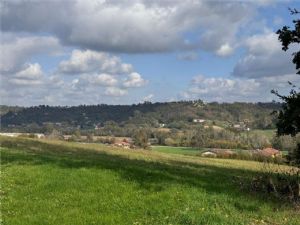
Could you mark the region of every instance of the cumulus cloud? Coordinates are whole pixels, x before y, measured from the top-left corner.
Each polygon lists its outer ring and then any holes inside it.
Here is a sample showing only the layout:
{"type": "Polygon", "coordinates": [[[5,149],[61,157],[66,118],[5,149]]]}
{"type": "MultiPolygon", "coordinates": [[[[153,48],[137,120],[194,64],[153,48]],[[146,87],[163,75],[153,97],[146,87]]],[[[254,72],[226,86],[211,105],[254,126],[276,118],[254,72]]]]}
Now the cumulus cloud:
{"type": "Polygon", "coordinates": [[[112,76],[108,74],[99,74],[101,75],[97,75],[95,79],[95,84],[97,84],[105,86],[113,86],[117,85],[118,81],[117,79],[112,76]]]}
{"type": "Polygon", "coordinates": [[[150,94],[146,96],[143,98],[144,103],[146,101],[152,101],[154,96],[154,94],[150,94]]]}
{"type": "Polygon", "coordinates": [[[97,72],[117,74],[126,74],[132,72],[133,68],[131,64],[122,63],[120,58],[115,56],[111,56],[107,53],[91,51],[92,50],[87,50],[83,51],[78,49],[72,51],[71,56],[69,60],[62,61],[59,65],[58,70],[59,73],[70,74],[77,74],[93,72],[97,72]]]}
{"type": "Polygon", "coordinates": [[[24,68],[24,64],[33,56],[37,54],[54,54],[60,51],[61,47],[57,38],[51,37],[41,37],[37,36],[21,37],[17,37],[11,34],[3,33],[1,38],[1,42],[0,44],[1,48],[1,52],[0,69],[1,74],[16,72],[24,68]]]}
{"type": "Polygon", "coordinates": [[[117,87],[108,87],[107,89],[106,87],[105,93],[104,91],[105,95],[117,97],[123,96],[128,94],[128,91],[126,89],[122,89],[117,87]]]}
{"type": "Polygon", "coordinates": [[[14,76],[15,77],[19,79],[21,79],[32,80],[41,78],[43,75],[43,73],[41,67],[38,63],[33,63],[35,64],[28,64],[27,68],[16,73],[14,76]]]}
{"type": "MultiPolygon", "coordinates": [[[[42,69],[41,65],[37,63],[31,63],[25,59],[20,60],[18,66],[12,66],[16,69],[5,72],[5,75],[1,74],[1,96],[2,104],[17,104],[21,105],[44,104],[64,104],[68,105],[73,104],[95,104],[101,102],[110,102],[115,98],[119,98],[129,94],[132,89],[141,87],[147,83],[139,73],[135,72],[131,64],[123,63],[120,58],[106,53],[90,51],[90,50],[75,50],[70,54],[70,58],[59,63],[55,72],[45,73],[42,69]],[[67,76],[68,73],[73,74],[73,76],[67,76]]],[[[11,53],[12,58],[18,57],[11,53]]]]}
{"type": "Polygon", "coordinates": [[[7,81],[12,84],[18,85],[22,85],[29,86],[42,84],[44,75],[42,71],[41,66],[37,63],[33,64],[28,64],[26,68],[7,78],[7,81]]]}
{"type": "Polygon", "coordinates": [[[225,57],[226,56],[228,56],[232,54],[234,50],[228,43],[221,45],[220,47],[216,52],[217,55],[225,57]]]}
{"type": "Polygon", "coordinates": [[[256,78],[232,78],[212,77],[208,77],[201,75],[196,76],[193,78],[189,87],[187,90],[181,93],[181,98],[193,99],[200,98],[206,101],[230,102],[239,101],[247,101],[251,102],[260,101],[264,102],[274,100],[279,100],[273,95],[269,92],[273,89],[277,90],[283,94],[287,94],[291,87],[290,86],[287,81],[290,81],[295,83],[300,82],[300,77],[292,74],[287,74],[280,77],[280,78],[275,76],[256,78]]]}
{"type": "Polygon", "coordinates": [[[243,77],[254,78],[272,76],[280,76],[284,74],[296,73],[295,67],[291,61],[291,55],[295,48],[294,46],[286,52],[282,51],[280,43],[276,34],[272,32],[265,32],[267,33],[252,36],[246,39],[243,45],[246,47],[247,51],[246,55],[239,60],[235,66],[232,74],[237,77],[243,77]]]}
{"type": "Polygon", "coordinates": [[[227,42],[230,47],[236,40],[237,31],[249,20],[255,9],[251,2],[243,3],[200,1],[148,1],[86,1],[82,0],[72,1],[17,1],[2,1],[1,8],[2,30],[13,32],[49,33],[57,37],[65,44],[100,51],[135,53],[171,51],[181,49],[201,48],[213,52],[221,51],[221,55],[228,51],[223,47],[227,42]],[[199,31],[199,38],[195,40],[186,39],[183,34],[194,30],[199,31]]]}
{"type": "Polygon", "coordinates": [[[128,88],[131,87],[139,87],[143,86],[148,82],[142,78],[141,75],[135,72],[130,74],[129,73],[128,78],[126,78],[123,84],[123,86],[128,88]]]}
{"type": "Polygon", "coordinates": [[[127,94],[129,88],[134,88],[141,87],[147,84],[147,81],[143,79],[139,73],[135,72],[133,66],[127,63],[123,63],[119,57],[113,56],[107,53],[91,51],[92,50],[73,50],[69,59],[61,62],[58,67],[57,74],[72,74],[80,77],[77,79],[75,79],[76,83],[75,86],[86,86],[86,84],[99,86],[110,87],[105,90],[105,95],[118,96],[122,96],[127,94]]]}

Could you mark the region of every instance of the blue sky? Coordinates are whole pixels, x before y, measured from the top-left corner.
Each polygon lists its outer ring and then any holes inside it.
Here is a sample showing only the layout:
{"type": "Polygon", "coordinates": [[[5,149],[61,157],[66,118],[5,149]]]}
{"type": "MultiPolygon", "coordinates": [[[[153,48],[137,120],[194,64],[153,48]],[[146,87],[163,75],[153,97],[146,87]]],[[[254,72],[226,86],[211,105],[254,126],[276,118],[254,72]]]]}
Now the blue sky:
{"type": "Polygon", "coordinates": [[[283,52],[275,32],[284,25],[293,25],[291,21],[297,18],[289,14],[288,7],[299,8],[297,1],[270,1],[266,0],[248,1],[155,1],[134,0],[130,1],[106,1],[102,0],[88,1],[79,0],[65,1],[2,1],[0,14],[2,23],[1,30],[1,104],[30,106],[43,104],[52,105],[107,104],[129,104],[147,101],[167,101],[201,99],[207,102],[213,101],[224,102],[244,101],[249,102],[279,100],[269,92],[273,89],[286,94],[290,88],[286,81],[291,81],[299,84],[300,80],[291,61],[291,54],[298,46],[294,46],[287,52],[283,52]]]}

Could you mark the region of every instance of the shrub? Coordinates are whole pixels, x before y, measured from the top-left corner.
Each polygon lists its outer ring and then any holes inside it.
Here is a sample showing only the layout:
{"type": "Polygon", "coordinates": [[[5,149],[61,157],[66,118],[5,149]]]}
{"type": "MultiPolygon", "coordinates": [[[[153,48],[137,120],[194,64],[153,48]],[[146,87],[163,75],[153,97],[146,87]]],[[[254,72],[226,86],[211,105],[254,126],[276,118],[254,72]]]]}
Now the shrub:
{"type": "Polygon", "coordinates": [[[300,198],[300,171],[297,167],[286,171],[282,171],[279,166],[277,170],[271,169],[271,168],[269,163],[265,163],[263,169],[263,173],[253,178],[251,182],[250,187],[252,191],[260,192],[269,194],[283,200],[288,200],[296,202],[299,202],[300,198]]]}
{"type": "Polygon", "coordinates": [[[166,138],[164,142],[166,144],[164,145],[171,146],[175,146],[176,144],[175,140],[171,138],[166,138]]]}

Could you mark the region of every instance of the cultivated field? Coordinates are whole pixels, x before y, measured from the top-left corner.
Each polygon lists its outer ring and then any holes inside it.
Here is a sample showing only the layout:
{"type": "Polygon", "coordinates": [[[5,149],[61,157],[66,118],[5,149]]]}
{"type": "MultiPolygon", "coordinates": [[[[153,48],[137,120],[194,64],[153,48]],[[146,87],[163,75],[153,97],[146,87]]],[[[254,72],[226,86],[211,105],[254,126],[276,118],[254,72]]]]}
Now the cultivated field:
{"type": "MultiPolygon", "coordinates": [[[[236,177],[246,180],[251,178],[253,174],[260,173],[262,163],[247,161],[223,159],[213,159],[143,150],[125,150],[97,144],[85,144],[29,139],[0,137],[1,143],[1,184],[2,224],[12,225],[71,224],[69,225],[95,224],[221,224],[300,224],[300,212],[296,209],[289,205],[283,204],[266,196],[242,191],[238,185],[234,182],[236,177]]],[[[282,166],[283,170],[290,168],[282,166]]]]}

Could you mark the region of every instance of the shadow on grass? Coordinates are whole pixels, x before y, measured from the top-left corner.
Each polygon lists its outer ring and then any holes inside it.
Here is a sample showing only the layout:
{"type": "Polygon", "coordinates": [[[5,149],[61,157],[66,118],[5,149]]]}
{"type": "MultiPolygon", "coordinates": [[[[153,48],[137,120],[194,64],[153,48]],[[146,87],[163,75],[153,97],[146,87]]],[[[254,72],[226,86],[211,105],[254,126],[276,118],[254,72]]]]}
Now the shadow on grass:
{"type": "MultiPolygon", "coordinates": [[[[1,162],[3,166],[9,166],[10,163],[17,164],[41,165],[50,164],[58,167],[67,168],[86,168],[107,169],[118,173],[122,179],[136,182],[142,188],[148,191],[162,191],[172,186],[172,184],[179,184],[204,189],[207,194],[223,194],[228,196],[233,199],[237,196],[250,196],[251,193],[241,192],[237,184],[233,181],[234,177],[241,177],[244,179],[249,179],[253,176],[255,172],[228,168],[222,168],[210,165],[202,165],[190,162],[174,161],[166,163],[149,161],[134,159],[129,159],[125,156],[119,155],[113,155],[86,149],[76,148],[55,144],[50,144],[34,140],[22,139],[5,139],[7,140],[0,139],[2,147],[7,147],[1,154],[1,162]]],[[[266,199],[265,196],[251,196],[258,200],[269,201],[277,205],[274,199],[266,199]]],[[[257,209],[244,207],[244,203],[238,203],[237,207],[245,210],[252,211],[257,209]]]]}

